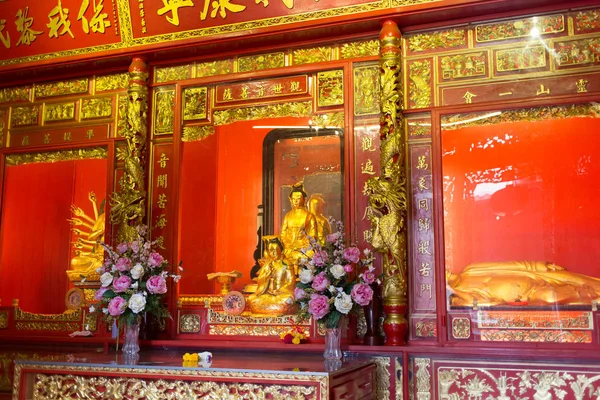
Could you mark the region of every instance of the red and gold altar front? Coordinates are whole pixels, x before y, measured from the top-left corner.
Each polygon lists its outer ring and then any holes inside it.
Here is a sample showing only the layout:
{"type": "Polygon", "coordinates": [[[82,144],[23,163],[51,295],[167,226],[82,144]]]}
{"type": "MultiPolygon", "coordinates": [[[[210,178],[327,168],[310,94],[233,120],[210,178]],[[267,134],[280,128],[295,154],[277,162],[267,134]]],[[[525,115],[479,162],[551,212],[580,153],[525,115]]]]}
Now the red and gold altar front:
{"type": "MultiPolygon", "coordinates": [[[[374,392],[377,398],[508,398],[519,397],[579,399],[597,395],[599,334],[600,269],[596,264],[600,242],[598,198],[598,155],[600,6],[597,1],[529,1],[424,0],[320,2],[294,0],[253,2],[93,1],[66,0],[42,6],[25,0],[0,2],[0,178],[0,337],[12,347],[0,349],[3,376],[0,389],[10,390],[12,362],[17,359],[15,386],[21,395],[47,384],[71,383],[64,374],[80,375],[86,385],[98,385],[97,369],[67,363],[38,349],[14,350],[26,341],[98,347],[113,355],[112,329],[87,308],[100,284],[96,269],[103,261],[98,239],[113,243],[130,238],[129,224],[146,223],[162,252],[174,265],[183,260],[183,279],[169,287],[169,308],[173,318],[163,330],[148,319],[142,347],[252,349],[264,355],[264,364],[278,357],[269,353],[288,349],[278,336],[292,327],[302,327],[310,342],[293,348],[295,353],[320,353],[324,332],[312,321],[302,321],[291,315],[258,315],[243,307],[255,290],[265,236],[280,234],[290,205],[291,186],[302,180],[307,193],[324,201],[323,213],[344,222],[351,241],[374,250],[382,277],[381,325],[386,346],[362,346],[368,323],[363,314],[351,319],[342,345],[346,352],[372,359],[378,366],[374,392]],[[91,331],[92,337],[67,337],[74,331],[91,331]]],[[[196,390],[213,378],[210,390],[241,390],[224,371],[180,368],[171,357],[172,368],[112,365],[115,385],[156,384],[161,376],[180,390],[196,390]]],[[[245,364],[242,376],[260,392],[275,384],[303,386],[309,398],[329,398],[338,378],[327,373],[313,375],[277,370],[260,377],[247,373],[245,364]]],[[[105,359],[85,355],[85,365],[105,359]]],[[[343,376],[361,375],[351,367],[343,376]]]]}

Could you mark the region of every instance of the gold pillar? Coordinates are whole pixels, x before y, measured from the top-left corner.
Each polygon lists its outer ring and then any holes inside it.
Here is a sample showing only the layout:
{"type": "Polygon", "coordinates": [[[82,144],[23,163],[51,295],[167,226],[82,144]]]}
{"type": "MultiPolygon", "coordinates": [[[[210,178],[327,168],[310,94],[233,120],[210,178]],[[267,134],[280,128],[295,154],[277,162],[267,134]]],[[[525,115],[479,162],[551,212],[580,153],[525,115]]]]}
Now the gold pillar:
{"type": "Polygon", "coordinates": [[[148,89],[147,85],[148,73],[148,67],[144,60],[136,57],[132,61],[129,70],[130,78],[128,92],[127,119],[127,127],[124,146],[117,146],[117,158],[123,162],[124,173],[119,182],[120,190],[112,194],[110,221],[114,224],[118,224],[117,242],[130,242],[137,238],[136,226],[141,224],[145,215],[145,203],[146,199],[145,182],[145,167],[147,134],[148,89]]]}
{"type": "Polygon", "coordinates": [[[396,24],[392,21],[385,21],[380,34],[380,82],[381,86],[380,153],[380,176],[368,179],[366,192],[369,196],[369,217],[373,234],[371,243],[376,252],[382,254],[383,268],[383,287],[382,291],[386,316],[384,323],[384,331],[386,335],[386,345],[405,345],[408,325],[405,315],[407,311],[407,234],[406,226],[407,210],[407,190],[405,158],[405,135],[402,111],[402,107],[401,40],[401,34],[396,24]]]}

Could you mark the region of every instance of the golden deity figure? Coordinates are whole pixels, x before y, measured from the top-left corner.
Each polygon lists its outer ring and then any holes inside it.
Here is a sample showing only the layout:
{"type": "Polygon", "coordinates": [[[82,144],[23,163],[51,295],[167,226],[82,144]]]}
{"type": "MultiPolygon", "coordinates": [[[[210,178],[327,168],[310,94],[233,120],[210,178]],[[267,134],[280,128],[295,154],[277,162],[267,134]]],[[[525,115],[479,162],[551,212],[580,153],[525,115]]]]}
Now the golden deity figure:
{"type": "Polygon", "coordinates": [[[308,247],[309,243],[308,236],[317,238],[317,222],[315,217],[306,207],[306,201],[307,195],[304,190],[303,183],[293,185],[289,195],[290,202],[292,209],[284,216],[280,234],[286,260],[292,265],[297,266],[300,258],[304,256],[301,250],[308,247]]]}
{"type": "Polygon", "coordinates": [[[447,283],[450,295],[450,306],[462,306],[525,305],[532,305],[536,306],[553,304],[566,305],[589,305],[595,300],[600,300],[600,279],[577,273],[571,272],[562,267],[549,262],[537,261],[509,261],[505,262],[486,262],[470,264],[461,272],[457,274],[447,273],[447,283]]]}
{"type": "Polygon", "coordinates": [[[94,192],[90,192],[88,198],[92,204],[94,213],[94,218],[90,217],[79,207],[72,205],[71,208],[74,217],[68,221],[74,226],[73,231],[77,237],[73,245],[75,251],[75,255],[71,260],[71,269],[66,272],[70,281],[81,281],[83,276],[89,281],[95,281],[99,280],[99,275],[95,270],[102,265],[104,256],[104,249],[99,243],[104,241],[105,225],[105,215],[103,211],[104,204],[98,209],[96,196],[94,192]]]}
{"type": "Polygon", "coordinates": [[[320,193],[316,193],[311,195],[308,203],[310,212],[315,216],[317,230],[316,239],[324,246],[326,238],[331,232],[331,226],[329,221],[323,214],[323,209],[325,202],[320,193]]]}
{"type": "Polygon", "coordinates": [[[287,265],[284,260],[283,253],[284,247],[280,240],[277,236],[264,236],[263,239],[266,247],[264,257],[259,262],[261,267],[258,273],[257,282],[257,288],[255,292],[249,296],[247,301],[253,314],[278,316],[287,314],[294,308],[294,290],[296,282],[296,277],[291,266],[287,265]]]}

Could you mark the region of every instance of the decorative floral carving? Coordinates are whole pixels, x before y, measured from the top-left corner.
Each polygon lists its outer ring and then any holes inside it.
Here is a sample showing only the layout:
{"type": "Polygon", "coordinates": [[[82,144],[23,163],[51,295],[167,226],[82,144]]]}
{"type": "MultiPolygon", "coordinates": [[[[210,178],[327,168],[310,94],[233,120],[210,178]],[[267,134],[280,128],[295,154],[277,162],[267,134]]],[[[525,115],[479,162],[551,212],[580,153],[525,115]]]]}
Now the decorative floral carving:
{"type": "Polygon", "coordinates": [[[410,81],[409,86],[409,92],[410,108],[426,108],[431,106],[431,85],[432,81],[431,66],[431,61],[428,59],[425,60],[412,62],[409,68],[409,77],[410,81]]]}
{"type": "Polygon", "coordinates": [[[85,148],[74,150],[67,150],[33,153],[23,153],[6,155],[6,165],[10,166],[27,164],[32,163],[39,163],[65,161],[69,160],[92,159],[107,159],[107,149],[102,147],[96,147],[94,148],[85,148]]]}
{"type": "Polygon", "coordinates": [[[34,87],[35,98],[58,96],[63,95],[84,93],[88,93],[88,78],[79,79],[41,84],[36,84],[34,87]]]}
{"type": "Polygon", "coordinates": [[[450,80],[481,76],[486,76],[486,53],[482,52],[477,52],[479,53],[460,54],[449,56],[445,56],[441,58],[442,80],[450,80]]]}
{"type": "Polygon", "coordinates": [[[332,56],[333,50],[331,47],[317,47],[313,48],[298,49],[293,51],[293,64],[298,65],[330,61],[332,60],[332,56]]]}
{"type": "Polygon", "coordinates": [[[155,69],[155,78],[154,76],[155,83],[159,83],[172,82],[189,79],[191,78],[191,65],[180,65],[182,66],[177,66],[158,68],[155,69]]]}
{"type": "Polygon", "coordinates": [[[127,89],[129,81],[129,73],[121,73],[119,74],[108,75],[100,76],[96,77],[95,82],[95,91],[100,92],[116,90],[127,89]]]}
{"type": "Polygon", "coordinates": [[[233,108],[221,111],[215,111],[213,117],[215,126],[228,124],[239,121],[288,116],[301,117],[310,116],[312,113],[312,102],[295,102],[293,103],[288,103],[274,104],[256,107],[238,108],[233,108]]]}
{"type": "Polygon", "coordinates": [[[6,312],[0,312],[0,329],[4,329],[8,328],[8,313],[6,312]]]}
{"type": "Polygon", "coordinates": [[[103,98],[85,99],[82,101],[81,116],[82,119],[87,119],[107,117],[112,117],[112,107],[113,97],[105,97],[103,98]]]}
{"type": "Polygon", "coordinates": [[[564,19],[563,15],[554,15],[552,16],[547,16],[527,18],[490,24],[478,25],[475,28],[475,36],[477,42],[487,42],[518,38],[529,37],[531,36],[532,29],[537,28],[540,35],[544,35],[549,34],[563,32],[565,28],[564,19]]]}
{"type": "Polygon", "coordinates": [[[590,10],[584,11],[577,13],[574,19],[576,32],[579,33],[598,31],[600,28],[600,10],[596,9],[597,10],[590,10]]]}
{"type": "Polygon", "coordinates": [[[415,324],[415,336],[421,338],[435,338],[437,335],[437,330],[436,321],[420,321],[415,324]]]}
{"type": "Polygon", "coordinates": [[[479,333],[482,341],[506,342],[510,341],[517,342],[533,342],[556,343],[592,343],[592,331],[562,330],[520,330],[516,329],[504,330],[494,330],[482,329],[479,333]]]}
{"type": "Polygon", "coordinates": [[[467,45],[466,33],[464,29],[449,29],[451,30],[438,31],[419,34],[409,37],[408,40],[409,48],[410,52],[421,52],[442,49],[446,50],[452,48],[463,47],[467,45]]]}
{"type": "Polygon", "coordinates": [[[39,106],[29,106],[25,107],[16,107],[12,108],[11,127],[16,127],[34,125],[38,125],[39,106]]]}
{"type": "Polygon", "coordinates": [[[201,318],[199,314],[184,314],[180,316],[180,332],[185,333],[196,333],[200,332],[200,324],[201,318]]]}
{"type": "Polygon", "coordinates": [[[356,42],[346,43],[342,44],[340,50],[342,59],[348,59],[364,57],[375,56],[379,54],[380,49],[380,45],[378,40],[374,39],[372,40],[360,41],[356,42]]]}
{"type": "Polygon", "coordinates": [[[469,318],[454,318],[452,321],[452,334],[453,338],[458,339],[469,339],[471,336],[471,322],[469,318]]]}
{"type": "Polygon", "coordinates": [[[0,103],[3,103],[19,101],[25,101],[29,100],[31,90],[31,86],[21,86],[23,87],[4,88],[0,90],[0,103]]]}
{"type": "Polygon", "coordinates": [[[332,71],[320,72],[317,74],[318,98],[317,102],[319,107],[338,105],[342,105],[344,102],[344,93],[343,70],[334,70],[332,71]]]}
{"type": "Polygon", "coordinates": [[[221,60],[209,62],[199,63],[196,66],[196,72],[195,77],[199,78],[212,76],[229,74],[234,72],[234,59],[227,59],[225,60],[221,60]]]}
{"type": "Polygon", "coordinates": [[[154,127],[154,131],[156,135],[169,134],[173,132],[174,120],[174,106],[175,90],[167,90],[163,91],[155,92],[155,102],[154,106],[155,112],[154,127]]]}
{"type": "Polygon", "coordinates": [[[537,46],[532,46],[521,48],[516,48],[503,50],[499,50],[495,53],[496,61],[496,68],[498,72],[504,72],[531,69],[542,68],[546,66],[546,48],[542,45],[537,46]]]}
{"type": "Polygon", "coordinates": [[[183,128],[183,132],[182,141],[185,142],[199,141],[215,133],[214,126],[210,125],[203,126],[188,126],[183,128]]]}
{"type": "Polygon", "coordinates": [[[44,110],[44,122],[62,121],[69,121],[74,119],[75,115],[75,104],[71,102],[72,103],[50,104],[46,104],[44,110]]]}
{"type": "Polygon", "coordinates": [[[390,400],[390,391],[391,375],[390,373],[391,357],[373,357],[372,361],[376,363],[377,367],[376,378],[376,391],[378,400],[390,400]]]}
{"type": "Polygon", "coordinates": [[[238,60],[238,72],[244,72],[255,71],[274,68],[280,68],[285,66],[285,56],[283,52],[276,52],[278,53],[273,53],[249,56],[241,57],[238,60]]]}
{"type": "Polygon", "coordinates": [[[587,39],[584,39],[568,41],[562,41],[554,44],[555,53],[557,56],[557,64],[562,67],[564,66],[579,65],[594,63],[599,60],[600,52],[600,38],[591,38],[587,39]]]}
{"type": "Polygon", "coordinates": [[[430,371],[431,367],[431,360],[428,358],[415,358],[414,363],[416,367],[416,379],[417,399],[430,398],[431,394],[431,375],[430,371]]]}
{"type": "Polygon", "coordinates": [[[379,67],[375,65],[376,66],[358,67],[354,69],[354,111],[355,115],[366,115],[379,114],[381,101],[381,91],[379,81],[379,67]]]}
{"type": "Polygon", "coordinates": [[[186,121],[190,120],[205,119],[207,118],[208,91],[207,87],[200,87],[196,88],[186,88],[183,93],[184,101],[184,113],[183,119],[186,121]]]}

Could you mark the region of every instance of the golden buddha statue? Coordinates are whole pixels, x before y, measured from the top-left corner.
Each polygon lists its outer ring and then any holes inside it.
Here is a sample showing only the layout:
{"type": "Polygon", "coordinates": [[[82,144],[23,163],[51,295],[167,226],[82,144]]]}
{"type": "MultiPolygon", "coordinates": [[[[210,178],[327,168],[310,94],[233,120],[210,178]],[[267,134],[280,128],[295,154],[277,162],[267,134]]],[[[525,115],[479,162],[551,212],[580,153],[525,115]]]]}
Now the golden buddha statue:
{"type": "Polygon", "coordinates": [[[553,263],[538,261],[510,261],[506,262],[487,262],[470,264],[461,272],[457,274],[447,273],[447,283],[450,294],[450,306],[470,306],[478,305],[482,306],[505,305],[547,305],[551,304],[568,305],[590,305],[592,301],[600,299],[600,279],[577,273],[571,272],[553,263]]]}
{"type": "Polygon", "coordinates": [[[297,266],[299,259],[304,255],[301,250],[308,247],[309,243],[307,236],[317,237],[317,225],[315,217],[306,207],[305,203],[307,195],[303,187],[302,182],[292,186],[289,196],[290,202],[292,208],[284,217],[281,229],[281,240],[283,244],[285,258],[292,265],[297,266]]]}
{"type": "Polygon", "coordinates": [[[79,207],[72,205],[71,208],[74,217],[68,221],[74,226],[73,231],[78,237],[74,243],[75,255],[71,260],[71,269],[66,272],[70,281],[81,281],[82,276],[89,280],[99,280],[99,275],[95,270],[102,265],[104,257],[104,249],[99,243],[104,240],[105,226],[105,215],[102,209],[99,211],[97,205],[97,200],[94,192],[89,192],[88,198],[92,204],[94,213],[94,218],[90,217],[79,207]]]}
{"type": "Polygon", "coordinates": [[[247,302],[253,314],[266,315],[284,315],[290,312],[294,306],[294,296],[293,294],[296,282],[296,278],[293,270],[284,262],[283,255],[283,246],[280,240],[277,236],[265,236],[263,238],[266,247],[265,252],[265,258],[259,260],[261,267],[258,273],[256,291],[248,297],[247,302]]]}
{"type": "Polygon", "coordinates": [[[323,215],[323,207],[325,203],[321,193],[316,193],[311,195],[308,203],[310,212],[314,215],[315,218],[317,231],[316,238],[323,246],[327,235],[331,234],[331,226],[328,219],[323,215]]]}

